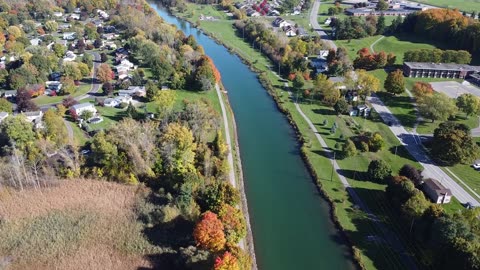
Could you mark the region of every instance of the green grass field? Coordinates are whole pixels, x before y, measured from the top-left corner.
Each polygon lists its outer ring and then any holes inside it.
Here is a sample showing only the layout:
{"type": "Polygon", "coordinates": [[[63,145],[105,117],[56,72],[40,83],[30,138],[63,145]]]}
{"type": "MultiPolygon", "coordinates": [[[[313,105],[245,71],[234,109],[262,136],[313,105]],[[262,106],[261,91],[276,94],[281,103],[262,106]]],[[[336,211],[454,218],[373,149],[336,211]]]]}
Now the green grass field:
{"type": "Polygon", "coordinates": [[[411,36],[403,35],[399,35],[395,36],[387,36],[385,37],[377,43],[373,47],[376,52],[383,51],[388,53],[393,52],[396,56],[396,64],[403,64],[403,57],[404,53],[408,50],[417,49],[431,49],[439,47],[437,46],[429,44],[433,41],[427,41],[421,38],[416,38],[411,36]]]}
{"type": "Polygon", "coordinates": [[[480,2],[477,0],[412,0],[415,2],[432,5],[446,8],[455,9],[455,8],[460,10],[469,12],[474,11],[478,12],[480,9],[480,2]]]}
{"type": "Polygon", "coordinates": [[[349,56],[352,61],[357,57],[357,53],[360,49],[364,48],[368,48],[370,51],[370,45],[381,37],[380,35],[375,35],[377,36],[372,36],[360,39],[353,40],[347,41],[349,40],[336,40],[335,42],[338,47],[343,47],[347,49],[347,52],[349,56]]]}
{"type": "MultiPolygon", "coordinates": [[[[42,105],[61,102],[66,96],[50,96],[44,95],[33,99],[34,102],[38,105],[42,105]]],[[[74,97],[78,97],[84,95],[89,92],[91,88],[91,84],[81,84],[77,89],[74,94],[71,95],[74,97]]]]}

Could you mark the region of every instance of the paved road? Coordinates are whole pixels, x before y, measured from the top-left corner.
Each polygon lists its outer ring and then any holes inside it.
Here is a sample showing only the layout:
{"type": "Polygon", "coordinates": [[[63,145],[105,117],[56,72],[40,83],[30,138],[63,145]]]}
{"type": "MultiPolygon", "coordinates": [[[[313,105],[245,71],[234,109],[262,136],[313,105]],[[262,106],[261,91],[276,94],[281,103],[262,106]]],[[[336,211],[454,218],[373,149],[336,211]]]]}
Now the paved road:
{"type": "MultiPolygon", "coordinates": [[[[375,228],[375,233],[377,233],[399,254],[404,264],[405,269],[417,269],[415,261],[406,251],[400,239],[382,223],[378,217],[372,213],[368,206],[363,202],[356,192],[354,188],[352,188],[347,179],[341,174],[338,172],[341,170],[335,158],[334,152],[332,150],[326,143],[310,119],[303,112],[297,102],[293,99],[296,109],[306,122],[323,148],[323,150],[329,157],[330,161],[342,184],[343,185],[355,204],[359,206],[367,215],[375,228]]],[[[284,86],[288,87],[287,82],[284,86]]]]}
{"type": "Polygon", "coordinates": [[[315,32],[324,40],[328,47],[329,47],[336,50],[337,48],[336,44],[331,40],[329,36],[321,27],[318,23],[318,13],[320,6],[320,0],[315,0],[315,1],[311,10],[310,15],[310,23],[315,32]]]}
{"type": "MultiPolygon", "coordinates": [[[[424,149],[418,134],[408,132],[401,124],[400,122],[390,111],[376,95],[372,95],[369,100],[373,107],[382,118],[385,123],[391,122],[390,130],[396,135],[399,140],[405,147],[413,158],[417,160],[424,168],[423,173],[424,177],[428,177],[436,179],[442,183],[446,187],[450,189],[455,197],[463,204],[469,202],[476,206],[480,206],[478,200],[471,195],[462,187],[432,161],[424,149]]],[[[475,192],[466,185],[464,187],[472,192],[475,192]]]]}
{"type": "MultiPolygon", "coordinates": [[[[93,52],[94,59],[93,66],[93,70],[91,78],[92,81],[90,90],[84,95],[77,97],[73,98],[78,101],[97,95],[95,94],[98,93],[98,92],[101,86],[101,84],[96,82],[96,76],[97,70],[100,64],[101,64],[100,60],[101,60],[100,56],[97,52],[93,52]]],[[[41,106],[40,107],[41,110],[48,110],[49,108],[61,103],[62,102],[56,102],[54,103],[45,104],[41,106]]]]}

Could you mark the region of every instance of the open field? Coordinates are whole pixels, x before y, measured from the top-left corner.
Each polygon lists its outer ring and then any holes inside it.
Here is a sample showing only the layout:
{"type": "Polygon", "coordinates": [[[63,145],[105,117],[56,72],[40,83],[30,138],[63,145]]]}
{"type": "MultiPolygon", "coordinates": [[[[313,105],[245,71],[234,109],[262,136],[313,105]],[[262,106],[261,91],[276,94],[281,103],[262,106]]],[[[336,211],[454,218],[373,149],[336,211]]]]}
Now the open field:
{"type": "Polygon", "coordinates": [[[370,45],[382,36],[380,35],[375,35],[377,36],[372,36],[360,39],[352,40],[335,40],[336,45],[339,47],[343,47],[347,49],[347,52],[349,56],[352,61],[357,57],[357,53],[360,49],[364,48],[368,48],[370,51],[370,45]]]}
{"type": "Polygon", "coordinates": [[[469,12],[473,11],[478,12],[480,9],[480,2],[477,0],[413,0],[413,2],[415,2],[427,4],[435,6],[453,9],[458,9],[462,11],[466,11],[469,12]]]}
{"type": "Polygon", "coordinates": [[[3,221],[0,225],[0,268],[3,262],[8,269],[129,269],[140,267],[151,267],[150,262],[142,256],[147,253],[155,251],[155,247],[151,245],[142,233],[143,226],[137,222],[134,211],[137,187],[129,186],[106,182],[85,180],[71,180],[54,183],[51,187],[40,190],[27,190],[22,192],[5,189],[0,193],[0,209],[3,221]]]}
{"type": "MultiPolygon", "coordinates": [[[[416,37],[409,35],[398,35],[396,36],[387,36],[374,45],[373,49],[377,52],[384,51],[387,53],[393,52],[396,56],[396,64],[403,64],[403,57],[404,53],[408,50],[417,49],[426,49],[441,48],[441,46],[437,46],[429,44],[433,41],[428,41],[422,38],[416,37]]],[[[366,47],[369,48],[370,44],[366,47]]]]}

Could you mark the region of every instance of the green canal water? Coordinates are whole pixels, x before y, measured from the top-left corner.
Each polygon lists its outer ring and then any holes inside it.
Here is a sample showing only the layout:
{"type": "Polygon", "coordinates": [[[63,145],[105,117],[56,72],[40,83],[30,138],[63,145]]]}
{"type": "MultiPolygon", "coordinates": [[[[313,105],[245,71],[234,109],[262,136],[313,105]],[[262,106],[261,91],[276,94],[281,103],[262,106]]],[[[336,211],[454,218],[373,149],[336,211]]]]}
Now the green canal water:
{"type": "Polygon", "coordinates": [[[328,206],[315,187],[300,154],[294,131],[283,114],[276,107],[273,100],[259,82],[256,75],[237,57],[186,22],[174,17],[151,0],[151,5],[165,21],[175,25],[187,35],[192,34],[212,59],[222,75],[222,81],[228,92],[229,101],[234,112],[238,133],[245,185],[253,234],[258,268],[264,270],[353,269],[348,249],[329,218],[328,206]]]}

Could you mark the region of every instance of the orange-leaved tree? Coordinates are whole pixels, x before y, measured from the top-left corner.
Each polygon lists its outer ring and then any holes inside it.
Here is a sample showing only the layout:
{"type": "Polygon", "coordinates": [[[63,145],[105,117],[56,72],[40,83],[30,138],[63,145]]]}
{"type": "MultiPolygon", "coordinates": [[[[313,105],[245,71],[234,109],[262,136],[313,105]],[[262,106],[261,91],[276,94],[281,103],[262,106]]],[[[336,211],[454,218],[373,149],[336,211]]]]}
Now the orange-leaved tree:
{"type": "Polygon", "coordinates": [[[198,246],[202,248],[207,249],[213,252],[217,252],[223,249],[225,245],[226,241],[224,231],[224,226],[215,213],[208,211],[203,214],[201,219],[196,225],[193,234],[196,242],[198,246]]]}
{"type": "Polygon", "coordinates": [[[228,204],[223,204],[219,212],[219,217],[222,222],[224,226],[224,231],[226,235],[226,239],[229,244],[237,244],[240,240],[246,236],[246,223],[242,212],[238,209],[228,204]]]}
{"type": "Polygon", "coordinates": [[[236,258],[229,252],[228,251],[223,254],[215,259],[214,268],[214,270],[240,270],[240,268],[236,258]]]}

